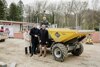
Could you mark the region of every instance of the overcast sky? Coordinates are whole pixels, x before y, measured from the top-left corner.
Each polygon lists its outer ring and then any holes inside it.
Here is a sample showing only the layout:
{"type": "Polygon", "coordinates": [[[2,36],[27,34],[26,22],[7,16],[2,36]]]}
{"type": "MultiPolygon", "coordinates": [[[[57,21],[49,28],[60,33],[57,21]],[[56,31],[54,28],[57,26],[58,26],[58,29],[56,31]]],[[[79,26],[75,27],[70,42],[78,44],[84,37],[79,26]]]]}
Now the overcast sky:
{"type": "MultiPolygon", "coordinates": [[[[28,4],[32,3],[36,0],[22,0],[25,6],[25,4],[28,4]]],[[[6,0],[9,6],[12,2],[18,3],[19,0],[6,0]]],[[[93,0],[76,0],[79,1],[85,1],[89,2],[89,6],[91,9],[91,1],[93,0]]],[[[57,2],[62,1],[60,0],[48,0],[52,2],[57,2]]],[[[66,1],[72,1],[70,0],[65,0],[66,1]]],[[[63,2],[64,0],[62,0],[63,2]]],[[[40,1],[41,1],[42,0],[40,0],[40,1]]],[[[99,1],[100,3],[100,0],[99,1]]],[[[99,6],[100,6],[100,5],[99,4],[99,6]]]]}
{"type": "MultiPolygon", "coordinates": [[[[34,0],[22,0],[24,4],[28,4],[34,2],[34,0]]],[[[8,5],[12,2],[18,3],[17,2],[20,0],[6,0],[8,4],[8,5]]],[[[61,0],[48,0],[51,1],[55,1],[53,2],[57,1],[57,2],[61,0]]],[[[87,0],[80,0],[83,1],[89,1],[87,0]]],[[[66,0],[69,1],[71,0],[66,0]]]]}
{"type": "MultiPolygon", "coordinates": [[[[22,0],[24,4],[32,3],[34,0],[22,0]]],[[[12,2],[18,3],[19,0],[6,0],[8,4],[8,5],[12,2]]]]}

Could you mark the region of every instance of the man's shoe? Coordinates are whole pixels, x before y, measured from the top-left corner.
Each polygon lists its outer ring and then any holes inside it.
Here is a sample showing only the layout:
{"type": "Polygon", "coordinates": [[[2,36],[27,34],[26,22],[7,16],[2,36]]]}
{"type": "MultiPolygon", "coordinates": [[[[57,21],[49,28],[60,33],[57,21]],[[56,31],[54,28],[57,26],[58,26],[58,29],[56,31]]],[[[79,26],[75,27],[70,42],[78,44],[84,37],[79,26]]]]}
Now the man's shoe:
{"type": "Polygon", "coordinates": [[[46,57],[46,55],[42,56],[45,57],[46,57]]]}
{"type": "Polygon", "coordinates": [[[32,53],[30,57],[34,56],[33,55],[32,53]]]}
{"type": "Polygon", "coordinates": [[[38,56],[41,57],[43,55],[41,54],[38,56]]]}
{"type": "Polygon", "coordinates": [[[37,55],[37,52],[34,52],[35,55],[37,55]]]}

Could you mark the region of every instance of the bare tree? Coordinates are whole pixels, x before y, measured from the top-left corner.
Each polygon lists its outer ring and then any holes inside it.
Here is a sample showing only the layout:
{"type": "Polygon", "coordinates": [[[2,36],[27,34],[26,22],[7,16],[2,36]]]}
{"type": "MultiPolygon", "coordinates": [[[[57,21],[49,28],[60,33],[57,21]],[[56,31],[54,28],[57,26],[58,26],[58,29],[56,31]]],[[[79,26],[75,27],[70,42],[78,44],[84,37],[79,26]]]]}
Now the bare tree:
{"type": "Polygon", "coordinates": [[[31,14],[32,10],[30,5],[26,5],[24,9],[25,10],[25,14],[26,16],[25,21],[30,22],[31,22],[31,14]]]}
{"type": "Polygon", "coordinates": [[[46,8],[46,6],[48,3],[48,1],[46,0],[34,0],[34,3],[30,4],[31,5],[26,5],[25,10],[27,17],[28,21],[31,22],[39,22],[39,19],[40,21],[43,16],[44,12],[46,8]]]}
{"type": "Polygon", "coordinates": [[[66,24],[69,28],[69,15],[71,15],[73,11],[72,10],[73,5],[73,1],[67,2],[68,1],[62,3],[63,7],[63,11],[65,16],[65,26],[66,24]]]}
{"type": "MultiPolygon", "coordinates": [[[[99,10],[99,0],[92,0],[91,3],[92,3],[91,7],[92,5],[92,10],[93,10],[91,15],[92,19],[93,30],[95,28],[96,22],[95,16],[96,14],[95,12],[99,10]]],[[[97,16],[98,16],[99,15],[97,15],[97,16]]]]}
{"type": "Polygon", "coordinates": [[[52,23],[55,24],[55,16],[57,4],[51,3],[50,2],[46,9],[49,13],[50,14],[52,15],[51,19],[52,17],[52,23]]]}
{"type": "MultiPolygon", "coordinates": [[[[88,7],[87,9],[88,5],[88,2],[86,1],[80,1],[76,0],[66,1],[61,0],[58,2],[54,3],[53,0],[47,1],[49,0],[35,0],[34,3],[30,4],[30,7],[29,4],[26,8],[26,14],[29,22],[39,22],[44,18],[42,17],[46,16],[48,20],[49,17],[49,21],[54,24],[57,24],[62,27],[66,26],[69,27],[82,26],[84,24],[89,24],[86,22],[91,22],[91,21],[90,19],[92,18],[87,18],[84,16],[89,15],[85,13],[88,13],[88,7]]],[[[97,17],[99,17],[98,13],[96,12],[94,13],[93,11],[92,17],[93,19],[92,20],[97,17]],[[95,13],[95,18],[94,16],[95,13]]],[[[99,1],[97,1],[93,0],[95,1],[94,5],[95,4],[93,8],[95,8],[95,10],[96,10],[100,9],[97,7],[98,2],[97,4],[95,3],[99,1]]],[[[95,27],[95,23],[92,23],[93,26],[94,24],[93,28],[95,27]]],[[[92,22],[94,22],[93,20],[92,22]]]]}
{"type": "Polygon", "coordinates": [[[86,9],[87,11],[87,8],[88,2],[75,1],[75,0],[73,2],[73,8],[72,6],[73,12],[73,13],[76,17],[76,29],[77,27],[77,26],[81,26],[81,22],[83,21],[83,16],[85,12],[86,9]]]}

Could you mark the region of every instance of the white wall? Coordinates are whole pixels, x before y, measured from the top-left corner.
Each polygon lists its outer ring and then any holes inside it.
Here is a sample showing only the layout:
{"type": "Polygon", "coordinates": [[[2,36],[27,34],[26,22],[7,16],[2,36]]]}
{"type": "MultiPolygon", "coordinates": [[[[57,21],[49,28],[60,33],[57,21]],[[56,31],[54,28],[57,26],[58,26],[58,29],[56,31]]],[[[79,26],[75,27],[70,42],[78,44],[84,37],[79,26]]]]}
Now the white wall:
{"type": "Polygon", "coordinates": [[[14,33],[21,31],[20,30],[20,24],[15,24],[11,25],[4,25],[4,28],[10,28],[8,29],[12,28],[14,33]]]}
{"type": "Polygon", "coordinates": [[[14,33],[17,32],[21,31],[20,30],[20,24],[13,24],[14,33]]]}

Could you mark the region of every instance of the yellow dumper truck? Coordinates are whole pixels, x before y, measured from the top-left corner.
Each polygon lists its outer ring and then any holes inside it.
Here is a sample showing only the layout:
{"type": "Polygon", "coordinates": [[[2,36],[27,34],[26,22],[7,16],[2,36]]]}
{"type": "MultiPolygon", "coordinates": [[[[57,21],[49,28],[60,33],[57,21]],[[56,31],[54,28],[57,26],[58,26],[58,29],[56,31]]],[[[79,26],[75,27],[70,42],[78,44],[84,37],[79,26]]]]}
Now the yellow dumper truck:
{"type": "Polygon", "coordinates": [[[60,61],[63,62],[65,57],[67,57],[69,52],[70,53],[71,53],[76,56],[80,56],[83,52],[83,44],[82,46],[81,41],[85,38],[88,33],[90,33],[90,32],[79,30],[74,30],[62,28],[49,28],[48,30],[50,38],[49,43],[51,44],[47,46],[51,48],[51,52],[53,56],[56,61],[60,61]]]}

